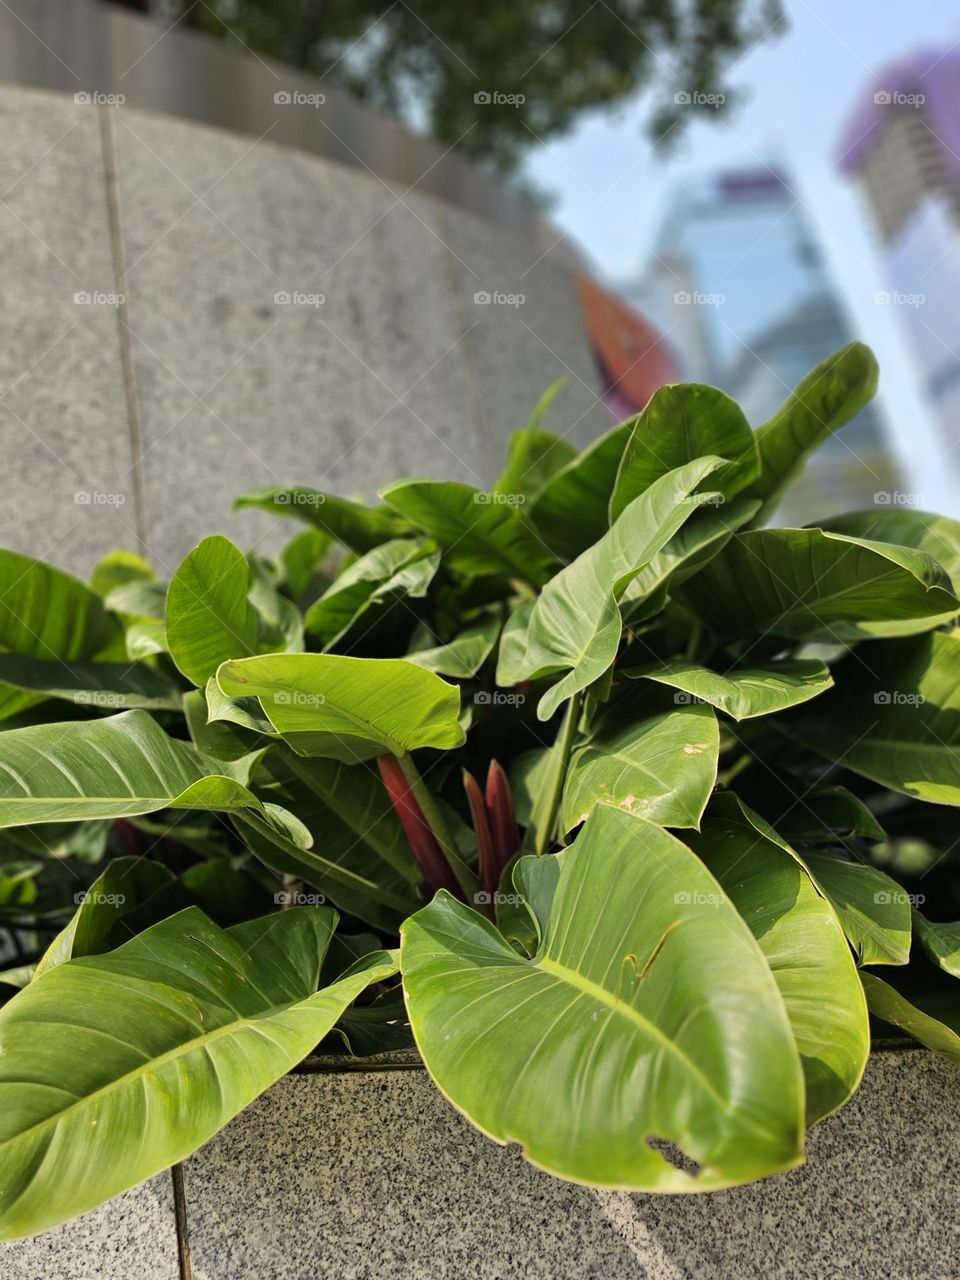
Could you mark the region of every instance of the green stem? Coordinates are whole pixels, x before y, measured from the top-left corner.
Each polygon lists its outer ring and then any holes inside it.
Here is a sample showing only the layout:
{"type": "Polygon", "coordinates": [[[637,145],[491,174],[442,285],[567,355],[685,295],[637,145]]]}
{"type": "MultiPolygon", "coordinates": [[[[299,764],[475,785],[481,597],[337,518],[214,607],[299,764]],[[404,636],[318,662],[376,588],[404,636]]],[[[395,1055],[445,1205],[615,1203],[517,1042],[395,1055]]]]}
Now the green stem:
{"type": "Polygon", "coordinates": [[[753,756],[748,753],[744,753],[728,768],[724,771],[718,774],[717,781],[717,785],[724,787],[729,787],[735,778],[753,763],[753,756]]]}
{"type": "Polygon", "coordinates": [[[566,778],[567,769],[580,717],[582,692],[578,691],[570,700],[556,741],[551,749],[551,766],[550,775],[535,808],[531,824],[534,829],[534,852],[539,855],[546,852],[551,842],[556,822],[566,778]]]}
{"type": "Polygon", "coordinates": [[[411,755],[407,753],[397,756],[398,763],[427,823],[437,840],[468,902],[473,903],[479,890],[479,882],[470,869],[461,859],[446,820],[436,801],[424,782],[411,755]]]}

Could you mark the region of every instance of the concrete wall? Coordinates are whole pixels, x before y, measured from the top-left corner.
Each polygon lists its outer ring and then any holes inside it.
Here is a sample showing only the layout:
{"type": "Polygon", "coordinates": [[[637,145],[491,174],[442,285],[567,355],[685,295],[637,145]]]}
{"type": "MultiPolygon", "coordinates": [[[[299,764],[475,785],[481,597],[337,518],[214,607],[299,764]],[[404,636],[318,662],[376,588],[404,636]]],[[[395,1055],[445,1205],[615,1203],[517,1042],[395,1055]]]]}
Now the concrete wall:
{"type": "Polygon", "coordinates": [[[956,1276],[960,1245],[960,1068],[920,1050],[875,1053],[860,1091],[844,1109],[809,1132],[807,1165],[780,1177],[712,1195],[648,1196],[593,1190],[560,1181],[525,1164],[516,1147],[501,1148],[484,1138],[447,1104],[421,1070],[287,1076],[183,1166],[179,1242],[170,1175],[164,1175],[86,1217],[33,1240],[0,1247],[0,1280],[258,1280],[462,1280],[792,1280],[875,1280],[946,1280],[956,1276]]]}
{"type": "Polygon", "coordinates": [[[232,497],[252,486],[297,483],[365,496],[402,474],[427,474],[487,485],[496,474],[505,443],[548,384],[562,375],[568,382],[550,424],[583,444],[606,426],[568,251],[438,198],[414,181],[400,184],[369,169],[275,143],[140,110],[74,101],[74,95],[8,87],[0,89],[0,243],[4,304],[0,313],[0,422],[4,462],[0,482],[0,542],[85,574],[99,555],[118,544],[147,553],[165,577],[199,538],[215,530],[268,551],[294,529],[258,513],[230,514],[232,497]],[[522,294],[520,305],[475,302],[476,293],[522,294]],[[276,303],[277,294],[322,295],[323,302],[276,303]]]}

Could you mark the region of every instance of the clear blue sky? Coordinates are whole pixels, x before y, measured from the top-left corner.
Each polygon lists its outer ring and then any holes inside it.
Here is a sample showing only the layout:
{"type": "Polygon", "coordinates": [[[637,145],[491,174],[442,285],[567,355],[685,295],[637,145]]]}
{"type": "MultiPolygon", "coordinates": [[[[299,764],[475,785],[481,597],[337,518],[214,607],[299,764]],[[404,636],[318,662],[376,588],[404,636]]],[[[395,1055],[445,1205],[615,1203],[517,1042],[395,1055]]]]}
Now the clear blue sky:
{"type": "Polygon", "coordinates": [[[601,273],[611,280],[624,280],[640,272],[658,230],[670,185],[679,178],[707,167],[756,163],[779,155],[786,163],[817,230],[857,333],[874,347],[881,361],[884,407],[901,453],[915,466],[914,487],[921,486],[926,507],[957,507],[955,496],[936,491],[938,476],[926,410],[917,394],[910,357],[895,308],[875,304],[874,295],[888,286],[867,211],[854,185],[837,172],[835,162],[839,134],[854,104],[861,101],[884,64],[920,47],[960,44],[960,8],[950,0],[785,0],[790,28],[784,36],[756,46],[733,67],[730,80],[745,91],[740,108],[718,111],[715,124],[694,122],[679,146],[664,158],[654,153],[643,131],[651,101],[643,96],[615,114],[591,114],[571,134],[540,149],[527,165],[530,177],[557,197],[551,217],[580,243],[601,273]]]}

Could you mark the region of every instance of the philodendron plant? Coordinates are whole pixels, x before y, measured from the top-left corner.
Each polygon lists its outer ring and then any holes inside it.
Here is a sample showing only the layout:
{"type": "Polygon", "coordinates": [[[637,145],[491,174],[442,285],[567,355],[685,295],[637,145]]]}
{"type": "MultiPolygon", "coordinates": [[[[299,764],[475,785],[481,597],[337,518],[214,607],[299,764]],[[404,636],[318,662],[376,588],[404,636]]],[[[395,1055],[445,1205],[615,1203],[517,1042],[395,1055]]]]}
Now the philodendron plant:
{"type": "Polygon", "coordinates": [[[275,561],[243,553],[222,535],[201,541],[165,584],[138,556],[117,552],[99,563],[89,584],[14,552],[0,553],[0,920],[8,956],[0,1023],[0,1234],[9,1239],[57,1224],[184,1158],[314,1049],[357,1057],[415,1047],[442,1093],[492,1140],[518,1143],[537,1166],[580,1183],[652,1191],[711,1191],[788,1169],[803,1160],[804,1130],[841,1106],[859,1086],[870,1046],[869,1015],[960,1061],[960,932],[952,807],[960,804],[960,524],[891,504],[802,528],[764,527],[808,454],[864,406],[876,387],[874,357],[854,343],[817,368],[756,432],[728,396],[703,384],[663,387],[644,410],[580,453],[541,426],[546,396],[491,491],[420,478],[391,484],[373,507],[303,488],[258,491],[238,501],[304,525],[275,561]]]}

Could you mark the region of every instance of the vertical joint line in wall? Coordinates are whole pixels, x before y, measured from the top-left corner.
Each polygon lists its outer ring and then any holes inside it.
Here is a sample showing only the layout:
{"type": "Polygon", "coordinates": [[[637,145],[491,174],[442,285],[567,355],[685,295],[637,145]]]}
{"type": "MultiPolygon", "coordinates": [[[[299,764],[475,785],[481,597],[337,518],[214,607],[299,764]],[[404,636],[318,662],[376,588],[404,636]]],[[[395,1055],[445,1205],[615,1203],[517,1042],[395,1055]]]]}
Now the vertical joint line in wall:
{"type": "Polygon", "coordinates": [[[183,1164],[179,1163],[172,1167],[171,1171],[173,1188],[180,1280],[192,1280],[192,1267],[190,1254],[186,1194],[183,1164]]]}
{"type": "Polygon", "coordinates": [[[136,534],[141,554],[147,554],[147,529],[146,488],[143,464],[142,437],[137,389],[130,336],[125,259],[117,185],[112,108],[102,105],[98,109],[110,239],[116,292],[123,299],[117,307],[119,351],[125,398],[136,511],[136,534]]]}
{"type": "MultiPolygon", "coordinates": [[[[470,336],[465,336],[462,343],[464,367],[472,409],[471,416],[479,437],[484,457],[492,460],[493,468],[488,475],[489,483],[493,484],[497,474],[496,464],[497,459],[479,388],[471,345],[470,336]]],[[[470,319],[466,307],[462,282],[458,275],[452,252],[444,252],[442,269],[446,276],[454,314],[460,325],[460,331],[465,334],[470,325],[470,319]]],[[[451,236],[448,224],[449,212],[444,203],[438,199],[436,203],[445,242],[451,236]]]]}

